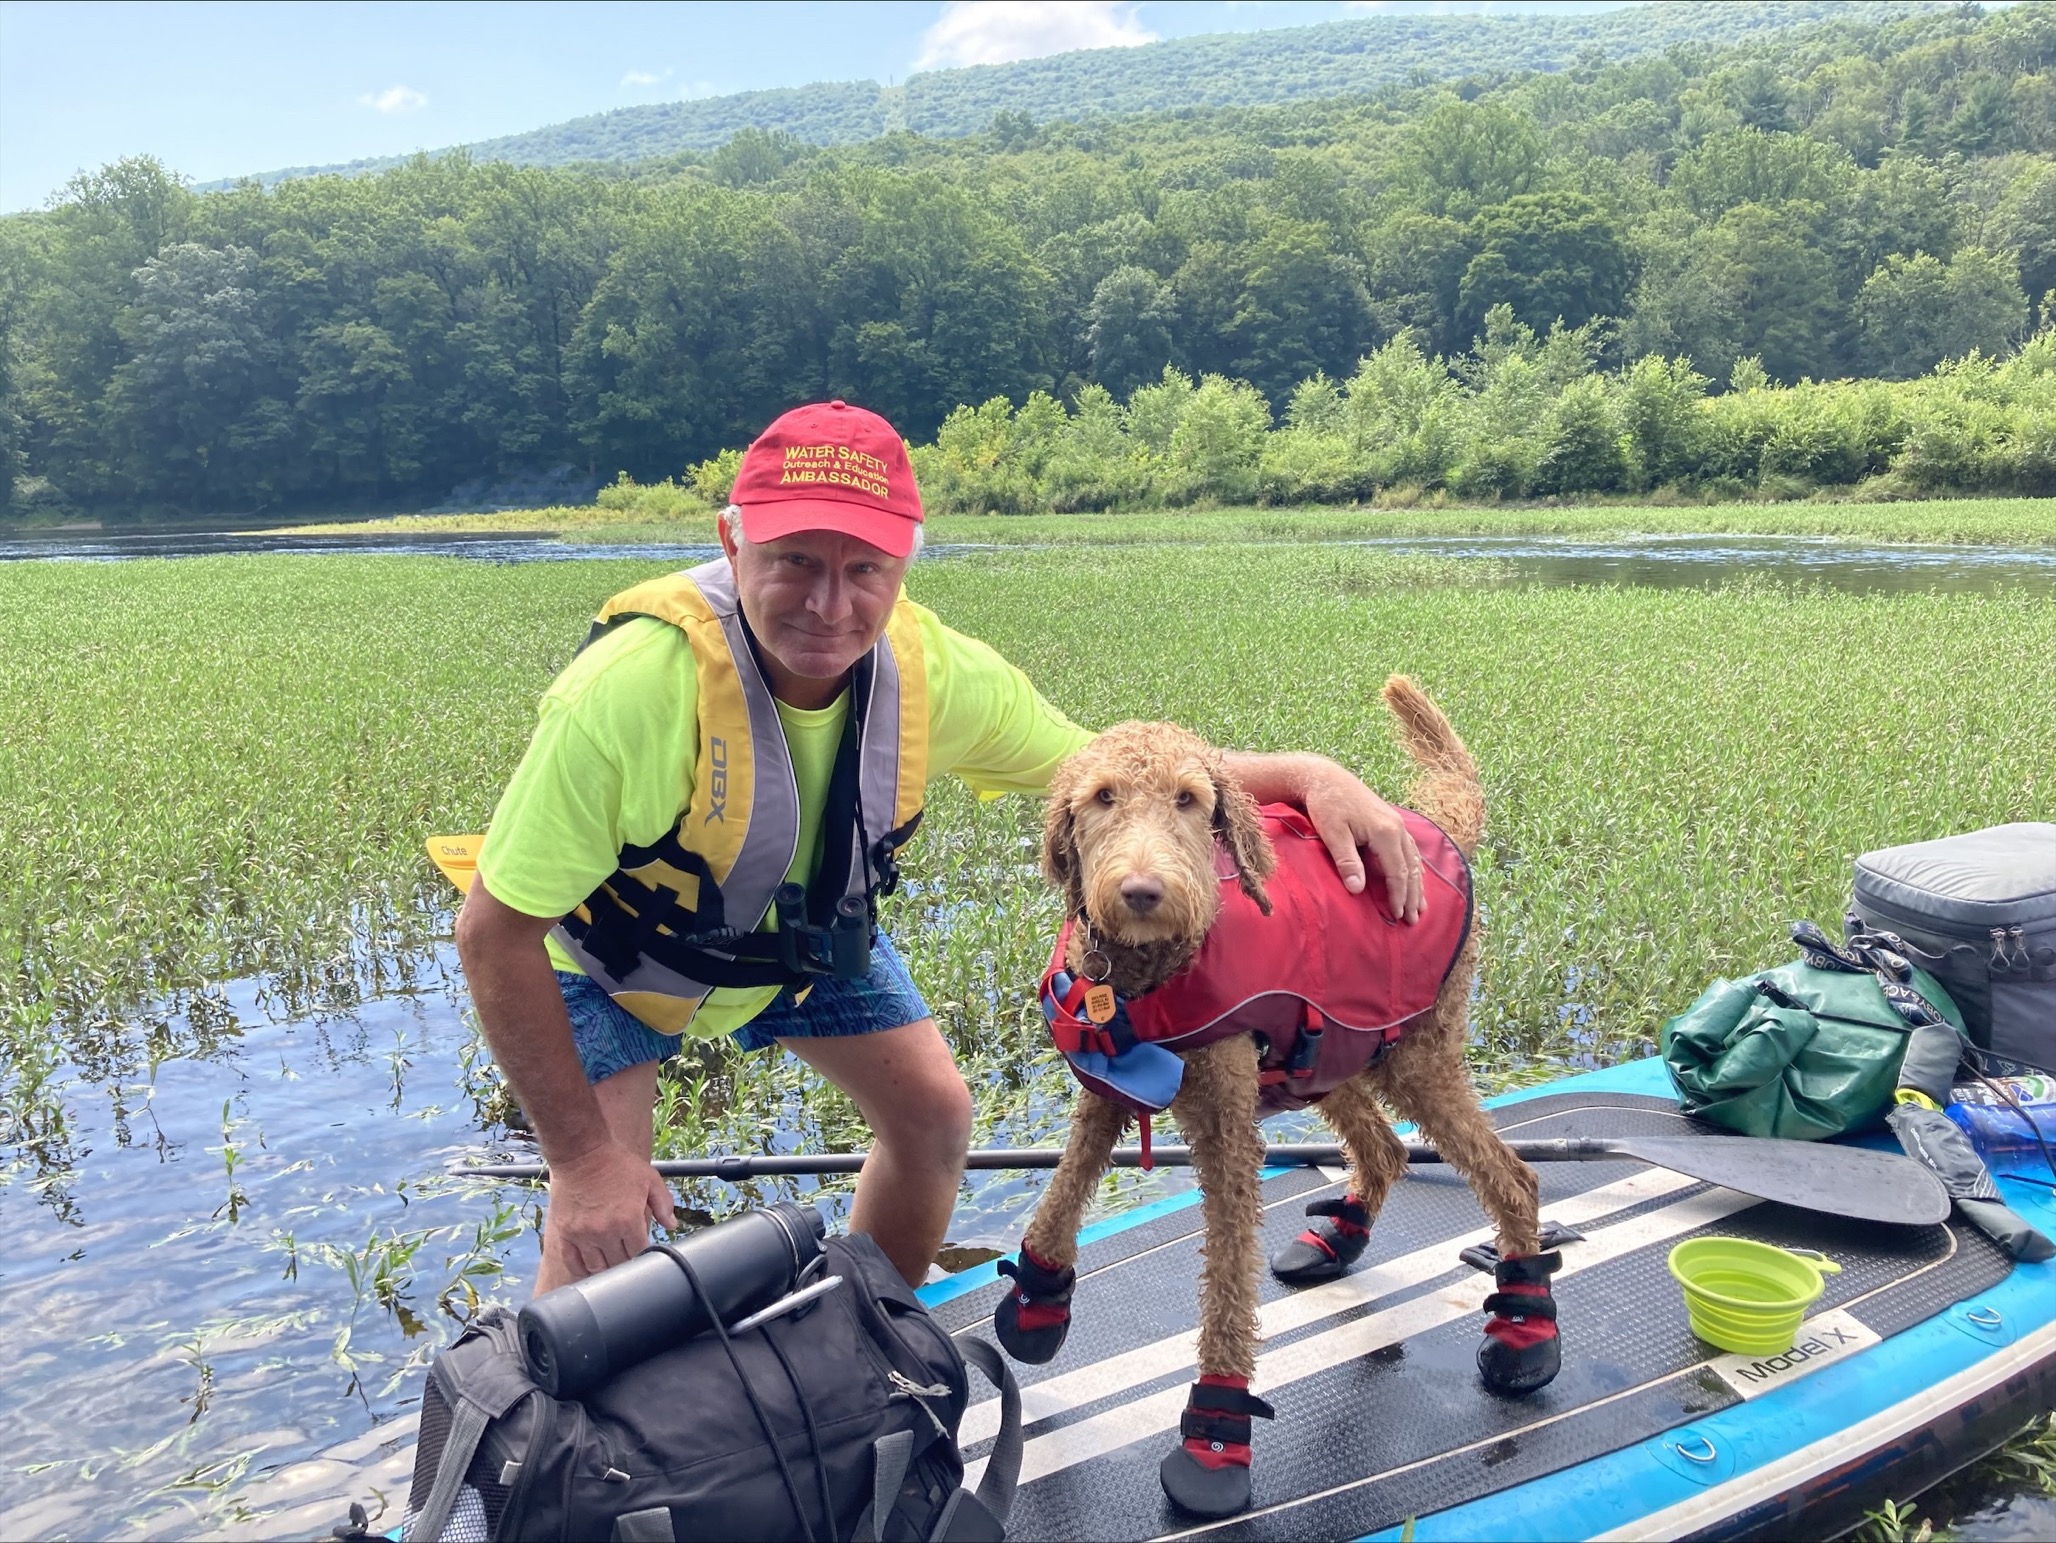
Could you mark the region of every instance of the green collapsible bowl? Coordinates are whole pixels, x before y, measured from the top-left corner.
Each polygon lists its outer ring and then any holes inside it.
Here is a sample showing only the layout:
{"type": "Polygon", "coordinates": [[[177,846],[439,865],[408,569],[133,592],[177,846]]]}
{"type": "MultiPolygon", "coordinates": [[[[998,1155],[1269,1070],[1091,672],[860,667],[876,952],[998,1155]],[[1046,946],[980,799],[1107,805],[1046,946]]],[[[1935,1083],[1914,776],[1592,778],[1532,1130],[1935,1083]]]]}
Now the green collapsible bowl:
{"type": "Polygon", "coordinates": [[[1750,1355],[1776,1355],[1791,1349],[1807,1307],[1824,1293],[1824,1273],[1838,1273],[1841,1267],[1821,1254],[1794,1252],[1746,1239],[1707,1237],[1684,1241],[1669,1252],[1668,1267],[1683,1288],[1693,1333],[1723,1350],[1750,1355]]]}

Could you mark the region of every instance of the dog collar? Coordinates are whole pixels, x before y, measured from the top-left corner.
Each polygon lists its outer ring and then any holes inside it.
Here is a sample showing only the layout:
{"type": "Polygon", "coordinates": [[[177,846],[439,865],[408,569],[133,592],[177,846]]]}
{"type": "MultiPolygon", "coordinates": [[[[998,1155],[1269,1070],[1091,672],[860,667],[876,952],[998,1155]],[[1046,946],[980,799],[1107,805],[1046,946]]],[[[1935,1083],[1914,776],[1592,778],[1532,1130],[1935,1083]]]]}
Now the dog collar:
{"type": "Polygon", "coordinates": [[[1058,1050],[1067,1055],[1092,1052],[1112,1057],[1120,1054],[1136,1042],[1126,1014],[1126,1000],[1101,981],[1073,975],[1065,965],[1074,919],[1067,918],[1060,931],[1052,959],[1039,988],[1042,1010],[1058,1050]],[[1106,989],[1115,1003],[1111,1017],[1104,1022],[1095,1021],[1087,1007],[1087,995],[1096,988],[1106,989]]]}

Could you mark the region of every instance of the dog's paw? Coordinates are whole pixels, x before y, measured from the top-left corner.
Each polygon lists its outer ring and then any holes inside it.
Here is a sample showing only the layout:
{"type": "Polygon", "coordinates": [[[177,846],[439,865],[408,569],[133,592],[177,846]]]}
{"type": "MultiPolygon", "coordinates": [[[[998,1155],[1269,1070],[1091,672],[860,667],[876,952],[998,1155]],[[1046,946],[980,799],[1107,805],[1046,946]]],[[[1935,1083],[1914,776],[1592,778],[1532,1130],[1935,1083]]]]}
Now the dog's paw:
{"type": "Polygon", "coordinates": [[[1364,1207],[1352,1195],[1310,1203],[1305,1214],[1318,1219],[1270,1260],[1273,1277],[1288,1285],[1312,1284],[1337,1278],[1359,1259],[1367,1247],[1370,1218],[1364,1207]]]}
{"type": "Polygon", "coordinates": [[[1025,1364],[1045,1364],[1054,1358],[1065,1342],[1070,1324],[1070,1303],[1075,1283],[1074,1268],[1055,1270],[1023,1248],[1020,1260],[1001,1260],[997,1267],[1000,1273],[1016,1280],[1015,1288],[1002,1298],[994,1310],[994,1332],[1008,1356],[1025,1364]]]}
{"type": "Polygon", "coordinates": [[[1245,1464],[1225,1464],[1212,1468],[1182,1444],[1166,1455],[1160,1467],[1160,1482],[1167,1497],[1181,1510],[1205,1518],[1224,1518],[1248,1509],[1252,1492],[1250,1468],[1245,1464]]]}
{"type": "Polygon", "coordinates": [[[1203,1517],[1224,1517],[1248,1508],[1251,1491],[1250,1478],[1252,1419],[1274,1419],[1273,1406],[1249,1393],[1244,1378],[1206,1375],[1192,1387],[1180,1423],[1181,1445],[1164,1458],[1159,1479],[1167,1496],[1180,1508],[1203,1517]]]}
{"type": "Polygon", "coordinates": [[[1557,1325],[1557,1308],[1549,1289],[1549,1277],[1561,1266],[1561,1254],[1553,1252],[1501,1260],[1493,1271],[1499,1289],[1487,1297],[1484,1305],[1490,1314],[1478,1355],[1479,1372],[1488,1390],[1506,1396],[1521,1396],[1545,1386],[1557,1375],[1561,1364],[1561,1343],[1557,1325]]]}

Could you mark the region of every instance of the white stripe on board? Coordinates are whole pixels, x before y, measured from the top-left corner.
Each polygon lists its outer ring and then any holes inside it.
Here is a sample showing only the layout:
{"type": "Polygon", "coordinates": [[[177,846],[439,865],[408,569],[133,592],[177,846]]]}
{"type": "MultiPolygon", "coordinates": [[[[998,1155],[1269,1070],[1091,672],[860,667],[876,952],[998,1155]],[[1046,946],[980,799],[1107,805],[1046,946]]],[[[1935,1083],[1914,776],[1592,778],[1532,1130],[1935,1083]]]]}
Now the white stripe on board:
{"type": "MultiPolygon", "coordinates": [[[[1260,1308],[1259,1335],[1272,1338],[1419,1285],[1453,1269],[1459,1248],[1491,1239],[1490,1228],[1449,1237],[1312,1288],[1278,1298],[1260,1308]]],[[[1080,1368],[1021,1386],[1022,1420],[1026,1426],[1197,1364],[1197,1327],[1096,1361],[1080,1368]]],[[[1696,1180],[1663,1169],[1648,1168],[1613,1183],[1589,1190],[1547,1207],[1551,1218],[1574,1227],[1697,1184],[1696,1180]]],[[[997,1434],[1000,1408],[995,1396],[970,1406],[959,1429],[959,1443],[966,1446],[997,1434]]],[[[1095,1276],[1119,1269],[1118,1262],[1095,1276]]]]}
{"type": "MultiPolygon", "coordinates": [[[[1494,1288],[1491,1278],[1481,1272],[1439,1290],[1260,1355],[1252,1392],[1267,1394],[1484,1309],[1483,1300],[1494,1288]]],[[[1020,1482],[1026,1484],[1177,1427],[1189,1390],[1177,1385],[1027,1441],[1020,1482]]],[[[1756,1198],[1719,1188],[1611,1226],[1595,1228],[1582,1245],[1567,1255],[1558,1280],[1689,1232],[1760,1203],[1756,1198]]],[[[983,1459],[973,1466],[982,1474],[983,1459]]]]}
{"type": "Polygon", "coordinates": [[[1595,1535],[1593,1543],[1609,1540],[1671,1539],[1683,1537],[1787,1491],[1930,1422],[1937,1414],[1964,1404],[2056,1352],[2056,1323],[2049,1323],[1930,1388],[1925,1388],[1869,1417],[1784,1456],[1610,1532],[1595,1535]]]}

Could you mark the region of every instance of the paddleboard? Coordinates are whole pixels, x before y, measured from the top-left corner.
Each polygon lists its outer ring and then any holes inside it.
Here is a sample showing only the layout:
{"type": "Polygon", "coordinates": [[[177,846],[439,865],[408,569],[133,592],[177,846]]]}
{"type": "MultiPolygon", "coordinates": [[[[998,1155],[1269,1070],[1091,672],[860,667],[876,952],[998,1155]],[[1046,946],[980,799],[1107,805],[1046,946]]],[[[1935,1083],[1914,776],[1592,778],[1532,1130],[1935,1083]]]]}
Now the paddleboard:
{"type": "MultiPolygon", "coordinates": [[[[1552,1385],[1522,1399],[1499,1399],[1482,1388],[1474,1364],[1491,1278],[1457,1257],[1491,1232],[1467,1187],[1449,1170],[1416,1168],[1392,1191],[1360,1263],[1340,1280],[1296,1290],[1262,1279],[1263,1345],[1252,1390],[1276,1405],[1277,1419],[1255,1423],[1252,1508],[1226,1521],[1204,1522],[1173,1509],[1157,1482],[1193,1377],[1202,1215],[1191,1192],[1092,1225],[1082,1234],[1071,1336],[1050,1365],[1019,1366],[1026,1437],[1022,1483],[1007,1533],[1018,1539],[1514,1539],[1834,1537],[1888,1497],[1903,1501],[1989,1450],[2056,1400],[2056,1264],[2017,1265],[1966,1224],[1890,1227],[1769,1203],[1627,1160],[1538,1166],[1544,1216],[1580,1231],[1555,1279],[1564,1367],[1552,1385]],[[1820,1250],[1841,1265],[1784,1355],[1729,1355],[1694,1338],[1665,1258],[1678,1241],[1717,1234],[1820,1250]]],[[[1565,1079],[1491,1102],[1494,1122],[1510,1137],[1693,1135],[1657,1059],[1565,1079]]],[[[949,1331],[991,1337],[991,1311],[1007,1285],[989,1264],[925,1286],[922,1297],[949,1331]]],[[[1300,1232],[1306,1202],[1341,1192],[1341,1171],[1272,1170],[1263,1183],[1265,1256],[1300,1232]]],[[[969,1408],[961,1434],[976,1474],[997,1428],[997,1401],[988,1397],[969,1408]]],[[[2002,1178],[2007,1201],[2042,1229],[2056,1232],[2051,1189],[2002,1178]]]]}

